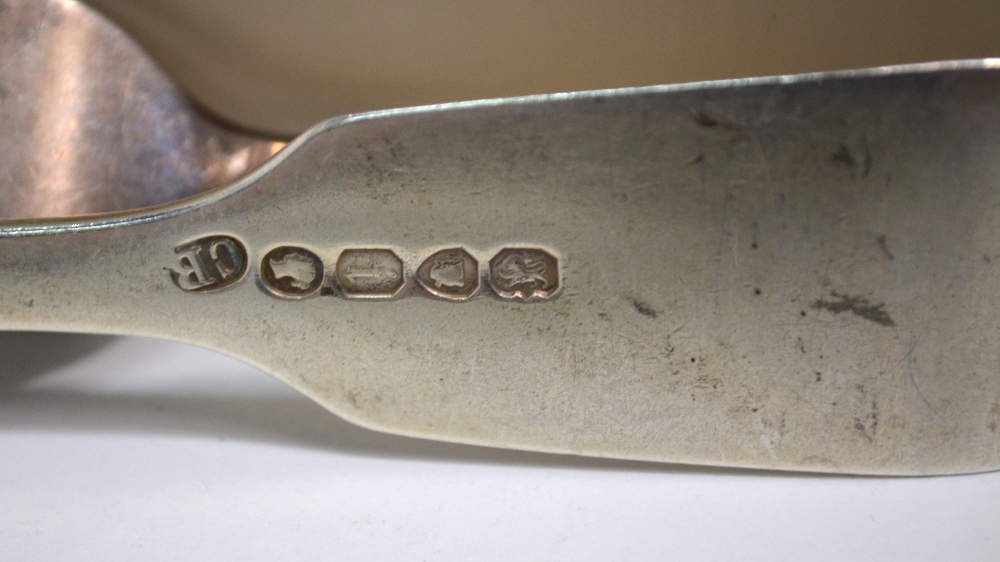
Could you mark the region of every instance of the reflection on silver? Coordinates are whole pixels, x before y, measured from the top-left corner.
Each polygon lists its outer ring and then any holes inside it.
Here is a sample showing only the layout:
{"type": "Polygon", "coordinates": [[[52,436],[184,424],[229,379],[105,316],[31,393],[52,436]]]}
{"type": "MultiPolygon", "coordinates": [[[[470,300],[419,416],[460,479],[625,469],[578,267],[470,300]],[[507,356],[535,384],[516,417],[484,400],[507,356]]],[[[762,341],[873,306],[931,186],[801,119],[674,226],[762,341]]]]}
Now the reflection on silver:
{"type": "Polygon", "coordinates": [[[175,200],[230,183],[258,166],[282,147],[283,143],[245,137],[214,125],[193,109],[180,92],[129,37],[87,7],[72,0],[5,0],[0,6],[0,62],[4,73],[0,82],[0,122],[5,130],[0,148],[0,219],[79,215],[143,207],[175,200]]]}

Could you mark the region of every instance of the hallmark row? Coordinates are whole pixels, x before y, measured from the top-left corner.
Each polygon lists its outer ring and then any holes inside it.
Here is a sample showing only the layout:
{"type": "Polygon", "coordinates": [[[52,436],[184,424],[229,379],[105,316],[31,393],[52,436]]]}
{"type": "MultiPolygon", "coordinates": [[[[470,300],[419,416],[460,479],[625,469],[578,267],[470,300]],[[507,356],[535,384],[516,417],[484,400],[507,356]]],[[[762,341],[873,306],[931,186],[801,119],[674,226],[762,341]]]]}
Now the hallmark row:
{"type": "MultiPolygon", "coordinates": [[[[421,288],[431,295],[445,300],[466,301],[482,294],[484,280],[499,298],[526,302],[549,299],[558,292],[560,285],[559,265],[556,256],[540,248],[510,247],[500,250],[484,264],[466,249],[459,247],[440,250],[423,259],[414,272],[407,272],[404,262],[392,249],[364,248],[343,250],[331,269],[315,252],[300,246],[281,246],[270,250],[262,257],[259,266],[261,284],[275,297],[300,300],[317,294],[339,294],[350,299],[391,299],[403,295],[407,279],[412,277],[421,288]]],[[[247,274],[248,256],[245,245],[231,236],[207,236],[174,248],[175,260],[169,271],[175,284],[184,291],[209,292],[235,284],[247,274]]]]}

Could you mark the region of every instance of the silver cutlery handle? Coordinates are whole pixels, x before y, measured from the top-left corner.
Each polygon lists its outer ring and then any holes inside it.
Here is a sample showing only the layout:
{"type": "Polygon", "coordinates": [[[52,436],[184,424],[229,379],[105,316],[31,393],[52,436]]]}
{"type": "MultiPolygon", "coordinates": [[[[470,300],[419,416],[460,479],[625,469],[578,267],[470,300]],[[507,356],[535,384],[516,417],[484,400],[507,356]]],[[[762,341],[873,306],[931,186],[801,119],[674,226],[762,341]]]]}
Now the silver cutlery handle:
{"type": "Polygon", "coordinates": [[[505,447],[662,461],[799,470],[903,474],[962,472],[1000,468],[1000,395],[998,310],[1000,247],[1000,76],[987,61],[841,74],[551,96],[368,114],[323,124],[293,143],[278,160],[224,191],[144,212],[60,223],[10,225],[0,231],[0,322],[6,328],[128,333],[174,339],[224,351],[271,372],[336,413],[365,426],[402,434],[505,447]]]}

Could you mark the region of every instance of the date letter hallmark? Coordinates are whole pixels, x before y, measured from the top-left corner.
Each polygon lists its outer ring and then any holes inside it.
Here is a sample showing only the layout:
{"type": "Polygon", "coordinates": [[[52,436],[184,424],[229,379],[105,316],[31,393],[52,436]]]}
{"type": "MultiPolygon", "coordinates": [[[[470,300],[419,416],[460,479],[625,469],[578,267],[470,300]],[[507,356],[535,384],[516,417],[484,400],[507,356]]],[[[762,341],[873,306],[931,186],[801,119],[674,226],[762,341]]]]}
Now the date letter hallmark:
{"type": "Polygon", "coordinates": [[[260,266],[262,284],[271,292],[278,297],[294,299],[304,298],[316,292],[323,280],[323,264],[320,258],[310,251],[303,248],[287,246],[282,246],[269,251],[262,260],[260,266]]]}
{"type": "Polygon", "coordinates": [[[490,283],[497,295],[505,299],[515,299],[527,302],[546,299],[554,295],[559,287],[559,278],[558,261],[554,256],[544,250],[529,248],[504,248],[489,262],[490,283]]]}
{"type": "Polygon", "coordinates": [[[168,268],[173,281],[181,290],[205,292],[229,286],[241,280],[247,271],[247,251],[240,242],[230,236],[207,236],[181,245],[175,248],[176,259],[173,268],[168,268]]]}
{"type": "Polygon", "coordinates": [[[466,300],[472,297],[479,288],[479,265],[476,259],[463,249],[459,248],[453,248],[436,252],[421,263],[417,270],[416,277],[419,284],[431,294],[441,298],[452,300],[466,300]]]}

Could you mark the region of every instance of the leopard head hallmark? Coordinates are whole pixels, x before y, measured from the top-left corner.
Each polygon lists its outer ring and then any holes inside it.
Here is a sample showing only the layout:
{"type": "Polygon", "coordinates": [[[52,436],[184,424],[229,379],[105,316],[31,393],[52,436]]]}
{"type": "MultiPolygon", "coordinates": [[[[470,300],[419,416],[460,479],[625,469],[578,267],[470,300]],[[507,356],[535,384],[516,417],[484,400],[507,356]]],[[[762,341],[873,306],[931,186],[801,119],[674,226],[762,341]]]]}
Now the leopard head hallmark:
{"type": "Polygon", "coordinates": [[[477,260],[465,250],[461,248],[452,248],[436,252],[423,261],[417,270],[416,279],[428,292],[440,298],[452,300],[465,300],[474,296],[480,287],[479,264],[477,260]]]}

